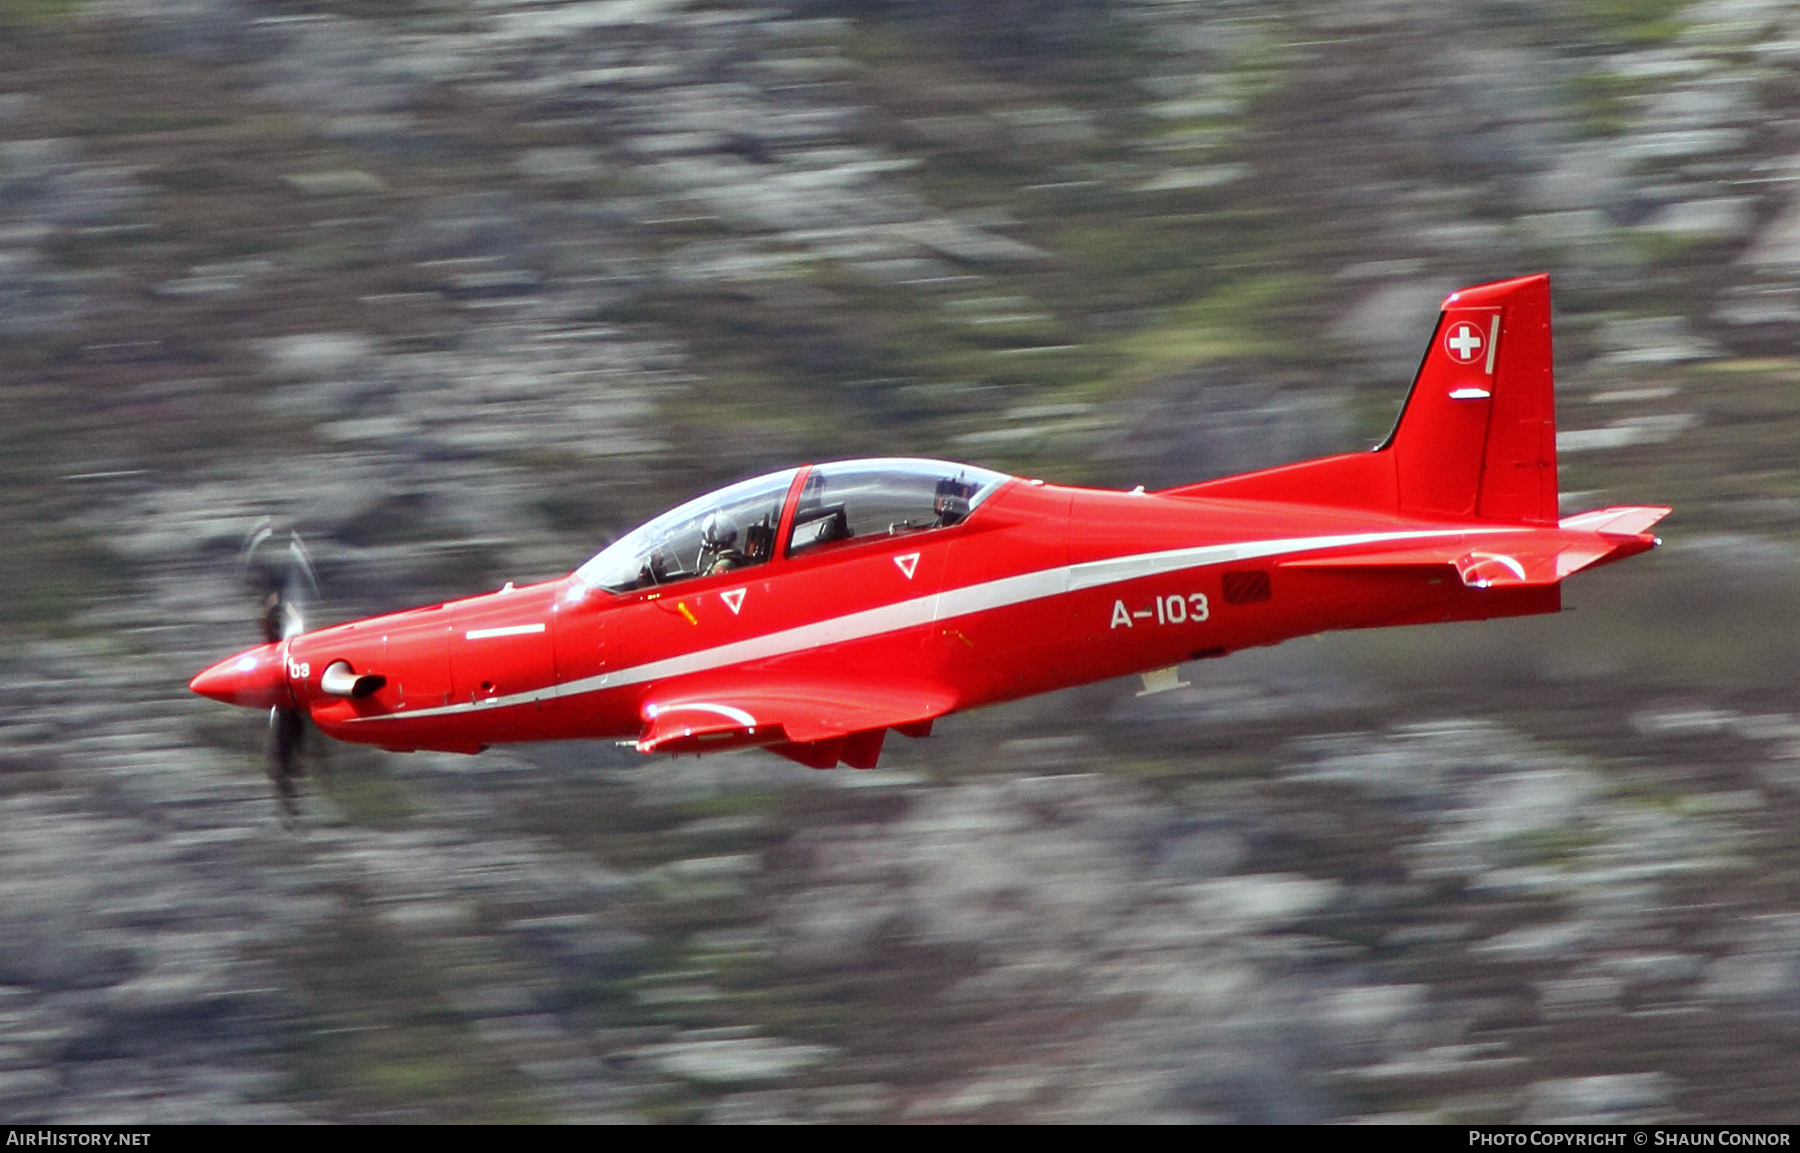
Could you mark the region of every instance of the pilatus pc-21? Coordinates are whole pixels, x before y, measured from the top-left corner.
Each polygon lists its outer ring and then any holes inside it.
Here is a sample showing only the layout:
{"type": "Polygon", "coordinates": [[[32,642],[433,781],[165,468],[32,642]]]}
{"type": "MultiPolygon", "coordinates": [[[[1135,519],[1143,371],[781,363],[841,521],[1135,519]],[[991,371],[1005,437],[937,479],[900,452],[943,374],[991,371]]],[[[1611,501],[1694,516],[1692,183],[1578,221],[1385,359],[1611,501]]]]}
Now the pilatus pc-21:
{"type": "Polygon", "coordinates": [[[813,768],[875,766],[889,730],[917,738],[950,713],[1128,674],[1142,674],[1147,690],[1176,686],[1178,664],[1324,631],[1557,612],[1564,577],[1651,548],[1664,507],[1612,507],[1560,518],[1558,511],[1548,277],[1539,275],[1467,289],[1449,296],[1394,433],[1380,447],[1151,493],[1067,487],[929,459],[872,459],[803,466],[740,482],[683,504],[622,537],[567,577],[321,629],[301,632],[278,590],[270,603],[270,640],[196,675],[190,688],[210,698],[270,712],[277,783],[290,800],[293,748],[305,716],[331,737],[398,750],[474,751],[501,742],[628,737],[642,753],[695,754],[757,745],[813,768]]]}

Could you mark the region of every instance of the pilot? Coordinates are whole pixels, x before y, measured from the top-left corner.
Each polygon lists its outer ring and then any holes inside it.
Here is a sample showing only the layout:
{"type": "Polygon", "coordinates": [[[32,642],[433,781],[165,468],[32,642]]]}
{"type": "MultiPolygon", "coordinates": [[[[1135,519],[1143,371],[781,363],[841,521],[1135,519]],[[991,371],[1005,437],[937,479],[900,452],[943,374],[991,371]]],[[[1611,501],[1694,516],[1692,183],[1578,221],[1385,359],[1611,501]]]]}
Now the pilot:
{"type": "Polygon", "coordinates": [[[640,569],[637,584],[638,588],[650,588],[667,581],[667,558],[659,551],[651,553],[640,569]]]}
{"type": "Polygon", "coordinates": [[[944,477],[937,482],[934,507],[938,527],[948,527],[958,524],[968,516],[970,509],[969,498],[976,487],[961,478],[944,477]]]}
{"type": "Polygon", "coordinates": [[[702,528],[702,538],[704,554],[708,559],[703,570],[708,574],[724,573],[748,564],[748,558],[736,547],[740,534],[737,524],[723,512],[715,511],[705,519],[702,528]]]}

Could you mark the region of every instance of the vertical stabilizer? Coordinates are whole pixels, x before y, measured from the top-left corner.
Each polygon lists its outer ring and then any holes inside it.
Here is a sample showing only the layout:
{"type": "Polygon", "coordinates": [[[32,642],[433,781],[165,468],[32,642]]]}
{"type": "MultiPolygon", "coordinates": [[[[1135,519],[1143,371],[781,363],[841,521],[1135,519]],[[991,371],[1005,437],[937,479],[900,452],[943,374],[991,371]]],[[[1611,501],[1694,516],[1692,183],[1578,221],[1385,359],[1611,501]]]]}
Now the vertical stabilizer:
{"type": "Polygon", "coordinates": [[[1558,523],[1549,280],[1541,274],[1463,290],[1448,297],[1396,429],[1383,449],[1394,454],[1400,513],[1549,525],[1558,523]]]}
{"type": "Polygon", "coordinates": [[[1556,525],[1558,517],[1549,277],[1541,274],[1465,289],[1448,297],[1394,432],[1376,451],[1329,457],[1167,490],[1170,495],[1315,504],[1429,518],[1474,519],[1513,524],[1556,525]]]}

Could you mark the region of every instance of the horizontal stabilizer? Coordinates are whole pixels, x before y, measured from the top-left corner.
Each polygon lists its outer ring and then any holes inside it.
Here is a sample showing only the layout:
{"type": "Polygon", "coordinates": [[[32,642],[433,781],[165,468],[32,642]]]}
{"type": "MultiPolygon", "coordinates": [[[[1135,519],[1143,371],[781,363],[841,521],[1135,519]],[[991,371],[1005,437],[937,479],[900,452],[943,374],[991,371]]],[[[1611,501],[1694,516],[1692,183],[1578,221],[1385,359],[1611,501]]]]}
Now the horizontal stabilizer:
{"type": "Polygon", "coordinates": [[[1671,508],[1659,506],[1616,506],[1582,513],[1564,518],[1559,522],[1562,529],[1595,532],[1611,535],[1636,535],[1646,532],[1671,512],[1671,508]]]}
{"type": "MultiPolygon", "coordinates": [[[[1580,570],[1652,547],[1655,540],[1636,534],[1599,533],[1583,525],[1575,529],[1553,529],[1507,534],[1504,538],[1470,547],[1466,541],[1367,553],[1298,559],[1281,563],[1282,568],[1337,571],[1341,572],[1444,568],[1452,570],[1463,585],[1470,588],[1537,587],[1552,586],[1580,570]]],[[[1648,512],[1657,510],[1606,510],[1610,512],[1648,512]]]]}

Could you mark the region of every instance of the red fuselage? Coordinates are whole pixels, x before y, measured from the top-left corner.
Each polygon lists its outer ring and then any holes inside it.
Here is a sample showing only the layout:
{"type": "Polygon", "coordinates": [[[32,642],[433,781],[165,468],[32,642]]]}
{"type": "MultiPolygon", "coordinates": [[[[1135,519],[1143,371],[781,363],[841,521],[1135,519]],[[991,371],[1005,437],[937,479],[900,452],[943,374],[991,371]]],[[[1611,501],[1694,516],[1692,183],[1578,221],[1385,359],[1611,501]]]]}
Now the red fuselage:
{"type": "Polygon", "coordinates": [[[950,692],[949,711],[967,709],[1329,630],[1553,612],[1560,606],[1560,586],[1470,587],[1445,566],[1399,566],[1379,570],[1298,567],[1289,562],[1428,544],[1455,553],[1484,549],[1505,553],[1507,540],[1563,531],[1407,520],[1338,510],[1082,489],[1012,479],[960,524],[930,531],[853,540],[757,566],[619,594],[588,587],[572,577],[327,628],[284,641],[288,691],[328,735],[395,749],[473,750],[499,742],[639,736],[653,694],[682,691],[683,682],[861,682],[878,692],[895,683],[943,687],[950,692]],[[386,677],[385,686],[361,700],[327,695],[318,687],[323,671],[336,660],[386,677]]]}

